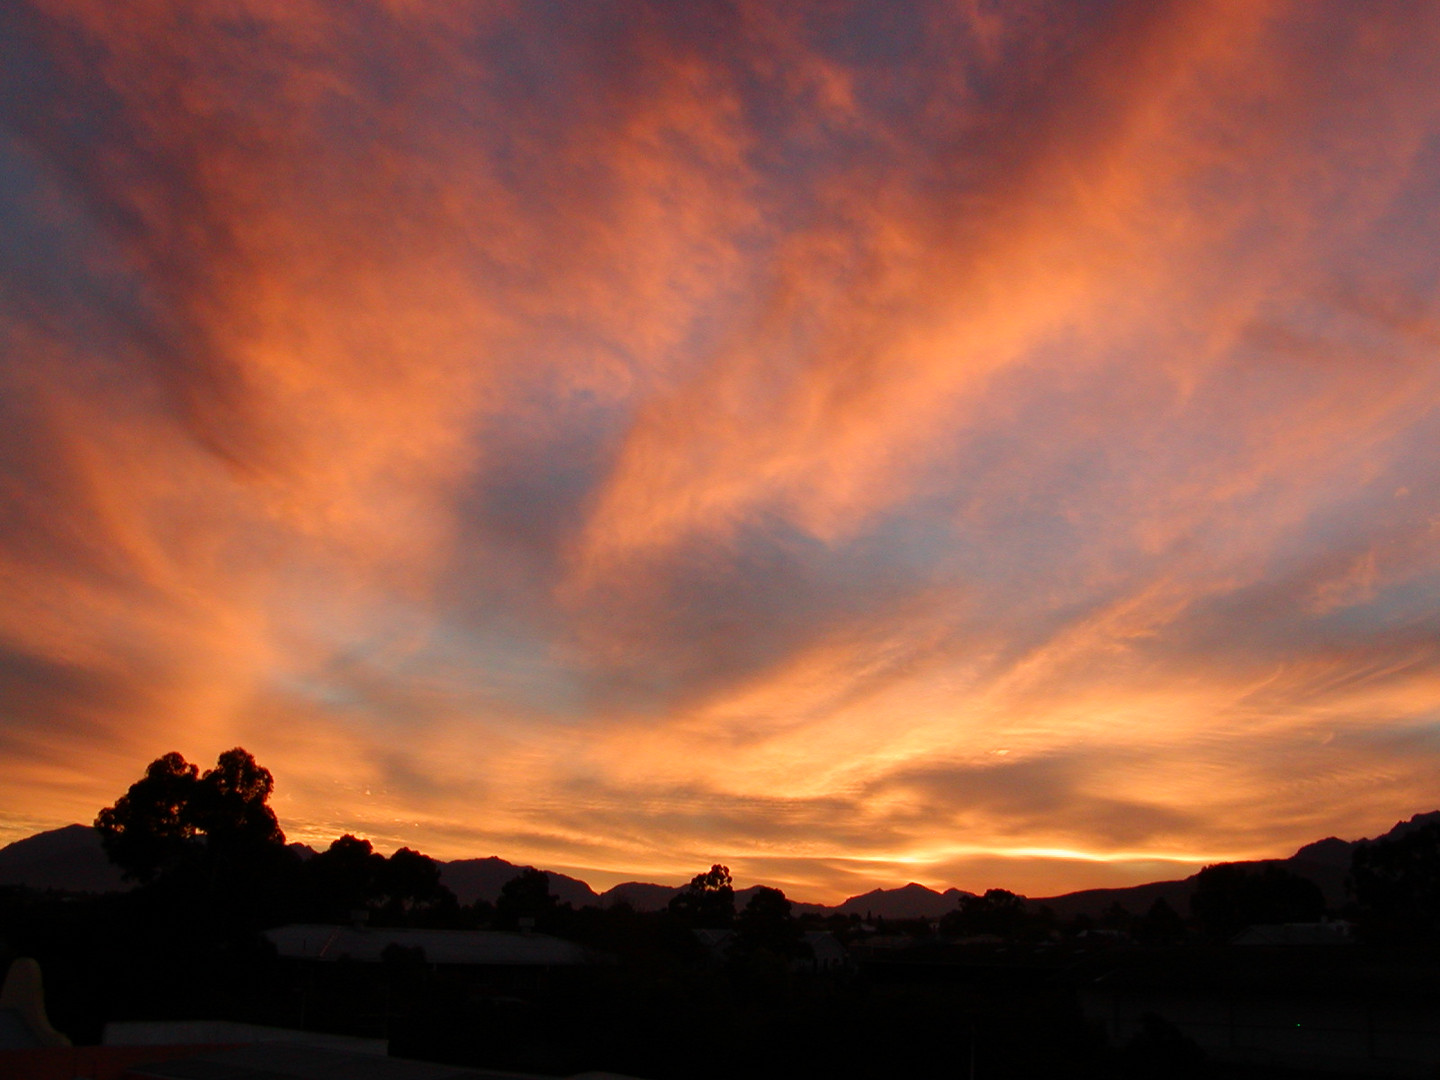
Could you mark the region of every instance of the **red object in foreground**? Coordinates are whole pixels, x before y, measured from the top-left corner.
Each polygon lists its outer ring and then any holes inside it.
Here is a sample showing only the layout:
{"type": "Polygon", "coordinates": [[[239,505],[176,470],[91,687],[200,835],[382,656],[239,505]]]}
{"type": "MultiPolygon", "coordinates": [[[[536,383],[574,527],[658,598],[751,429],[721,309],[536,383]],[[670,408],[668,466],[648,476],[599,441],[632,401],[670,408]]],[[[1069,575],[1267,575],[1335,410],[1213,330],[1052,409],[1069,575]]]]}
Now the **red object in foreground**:
{"type": "Polygon", "coordinates": [[[132,1068],[175,1059],[195,1056],[211,1051],[228,1048],[229,1044],[206,1046],[187,1045],[175,1046],[111,1046],[43,1047],[0,1050],[0,1075],[7,1080],[125,1080],[132,1068]]]}

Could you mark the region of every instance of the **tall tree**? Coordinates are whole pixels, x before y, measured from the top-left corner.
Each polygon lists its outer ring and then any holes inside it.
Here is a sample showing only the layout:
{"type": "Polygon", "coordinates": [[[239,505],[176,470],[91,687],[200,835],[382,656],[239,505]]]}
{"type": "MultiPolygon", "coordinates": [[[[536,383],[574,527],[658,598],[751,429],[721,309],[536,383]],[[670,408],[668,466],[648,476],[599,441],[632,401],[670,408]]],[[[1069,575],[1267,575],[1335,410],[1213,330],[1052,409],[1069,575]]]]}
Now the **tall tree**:
{"type": "Polygon", "coordinates": [[[150,882],[163,870],[178,865],[198,831],[190,807],[198,782],[198,768],[177,752],[170,752],[152,762],[144,773],[114,805],[101,809],[94,824],[100,834],[103,847],[111,862],[122,869],[127,879],[150,882]]]}
{"type": "Polygon", "coordinates": [[[313,886],[320,916],[327,919],[348,919],[356,911],[366,907],[381,894],[380,880],[385,870],[385,858],[374,850],[370,840],[344,834],[333,841],[325,851],[318,853],[308,861],[305,871],[313,886]]]}
{"type": "Polygon", "coordinates": [[[192,797],[191,816],[197,830],[205,835],[208,847],[217,848],[251,848],[262,845],[283,844],[285,838],[274,812],[267,802],[274,789],[273,777],[269,770],[259,765],[249,753],[238,747],[220,754],[216,767],[202,774],[192,797]]]}
{"type": "Polygon", "coordinates": [[[763,950],[778,958],[796,958],[812,954],[802,928],[792,915],[791,903],[782,891],[773,887],[760,886],[755,892],[745,907],[735,918],[735,941],[732,951],[732,956],[741,957],[763,950]]]}
{"type": "Polygon", "coordinates": [[[403,909],[416,906],[437,904],[453,899],[453,893],[441,883],[441,871],[438,863],[422,853],[403,846],[393,853],[385,863],[379,879],[380,891],[391,905],[397,905],[403,909]]]}
{"type": "Polygon", "coordinates": [[[273,776],[246,751],[237,747],[220,755],[216,767],[199,776],[197,767],[177,752],[167,753],[150,764],[143,775],[113,806],[102,808],[94,822],[107,855],[130,879],[147,882],[203,853],[214,865],[225,864],[235,868],[253,856],[284,847],[284,835],[267,801],[273,790],[273,776]]]}
{"type": "Polygon", "coordinates": [[[735,917],[734,890],[728,867],[715,863],[708,872],[697,874],[669,903],[669,911],[689,925],[698,928],[722,928],[730,926],[735,917]]]}
{"type": "Polygon", "coordinates": [[[521,925],[520,920],[532,920],[531,925],[543,930],[553,929],[554,918],[559,909],[558,898],[550,891],[548,875],[543,871],[533,868],[527,868],[503,886],[495,906],[495,923],[500,928],[513,929],[521,925]]]}

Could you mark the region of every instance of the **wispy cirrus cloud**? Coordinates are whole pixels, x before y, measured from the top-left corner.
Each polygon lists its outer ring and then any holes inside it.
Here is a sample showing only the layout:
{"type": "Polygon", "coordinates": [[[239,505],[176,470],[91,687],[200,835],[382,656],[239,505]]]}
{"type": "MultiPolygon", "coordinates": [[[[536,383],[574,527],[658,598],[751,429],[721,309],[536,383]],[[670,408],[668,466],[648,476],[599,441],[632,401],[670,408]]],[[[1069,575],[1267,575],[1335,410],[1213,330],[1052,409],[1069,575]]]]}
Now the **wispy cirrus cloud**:
{"type": "Polygon", "coordinates": [[[495,853],[617,879],[631,871],[678,880],[716,858],[818,899],[904,878],[1041,891],[1126,880],[1219,857],[1273,854],[1331,831],[1358,836],[1434,804],[1427,772],[1437,664],[1436,307],[1436,20],[1422,9],[1237,4],[716,6],[245,3],[225,8],[32,0],[0,12],[0,486],[0,680],[7,822],[86,820],[166,749],[203,759],[239,741],[276,772],[285,827],[315,841],[347,828],[450,855],[495,853]]]}

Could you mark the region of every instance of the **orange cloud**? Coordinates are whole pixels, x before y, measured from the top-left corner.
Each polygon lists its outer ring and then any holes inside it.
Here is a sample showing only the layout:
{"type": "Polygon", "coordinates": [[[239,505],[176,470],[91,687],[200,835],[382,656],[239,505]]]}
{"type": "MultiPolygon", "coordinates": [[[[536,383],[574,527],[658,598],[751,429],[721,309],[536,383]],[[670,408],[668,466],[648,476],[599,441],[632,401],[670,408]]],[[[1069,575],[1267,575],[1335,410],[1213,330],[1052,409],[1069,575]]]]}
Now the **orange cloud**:
{"type": "Polygon", "coordinates": [[[634,873],[678,880],[717,859],[820,900],[903,879],[1040,892],[1165,874],[1220,857],[1274,854],[1329,832],[1359,836],[1430,805],[1437,569],[1436,400],[1435,19],[1334,5],[909,6],[679,8],[247,3],[225,9],[34,0],[0,14],[0,223],[14,239],[0,255],[0,528],[3,833],[93,817],[157,754],[175,748],[200,761],[239,741],[276,772],[282,823],[307,840],[353,829],[448,856],[495,853],[615,880],[634,873]]]}

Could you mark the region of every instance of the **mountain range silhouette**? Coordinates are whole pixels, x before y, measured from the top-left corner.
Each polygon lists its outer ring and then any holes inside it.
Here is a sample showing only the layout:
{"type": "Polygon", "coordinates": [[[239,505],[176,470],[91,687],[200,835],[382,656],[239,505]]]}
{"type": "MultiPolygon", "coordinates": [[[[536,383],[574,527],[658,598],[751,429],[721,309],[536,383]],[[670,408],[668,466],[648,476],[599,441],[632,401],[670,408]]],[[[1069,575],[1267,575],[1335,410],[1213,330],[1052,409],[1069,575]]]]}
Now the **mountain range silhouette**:
{"type": "MultiPolygon", "coordinates": [[[[127,889],[119,870],[107,860],[94,827],[75,824],[33,835],[0,848],[0,885],[92,893],[127,889]]],[[[972,894],[953,888],[941,892],[913,882],[897,888],[878,888],[832,906],[794,901],[794,913],[838,914],[900,918],[934,918],[956,909],[961,898],[972,894]]],[[[1061,918],[1099,914],[1117,903],[1134,913],[1144,912],[1160,897],[1178,911],[1186,911],[1195,880],[1193,876],[1120,888],[1089,889],[1050,897],[1027,898],[1032,905],[1048,904],[1061,918]]],[[[1288,858],[1249,861],[1246,866],[1280,865],[1315,882],[1331,907],[1346,901],[1345,881],[1355,847],[1370,840],[1347,841],[1329,837],[1306,845],[1288,858]]],[[[583,880],[547,870],[551,892],[563,903],[607,907],[623,901],[638,910],[660,910],[678,890],[678,886],[626,881],[598,894],[583,880]]],[[[481,898],[494,903],[506,883],[530,867],[493,856],[440,862],[442,881],[464,905],[481,898]]],[[[1398,823],[1379,839],[1391,839],[1429,823],[1440,823],[1440,811],[1431,811],[1398,823]]],[[[736,890],[736,905],[742,908],[760,885],[736,890]]],[[[304,858],[315,853],[307,845],[291,845],[304,858]]]]}

